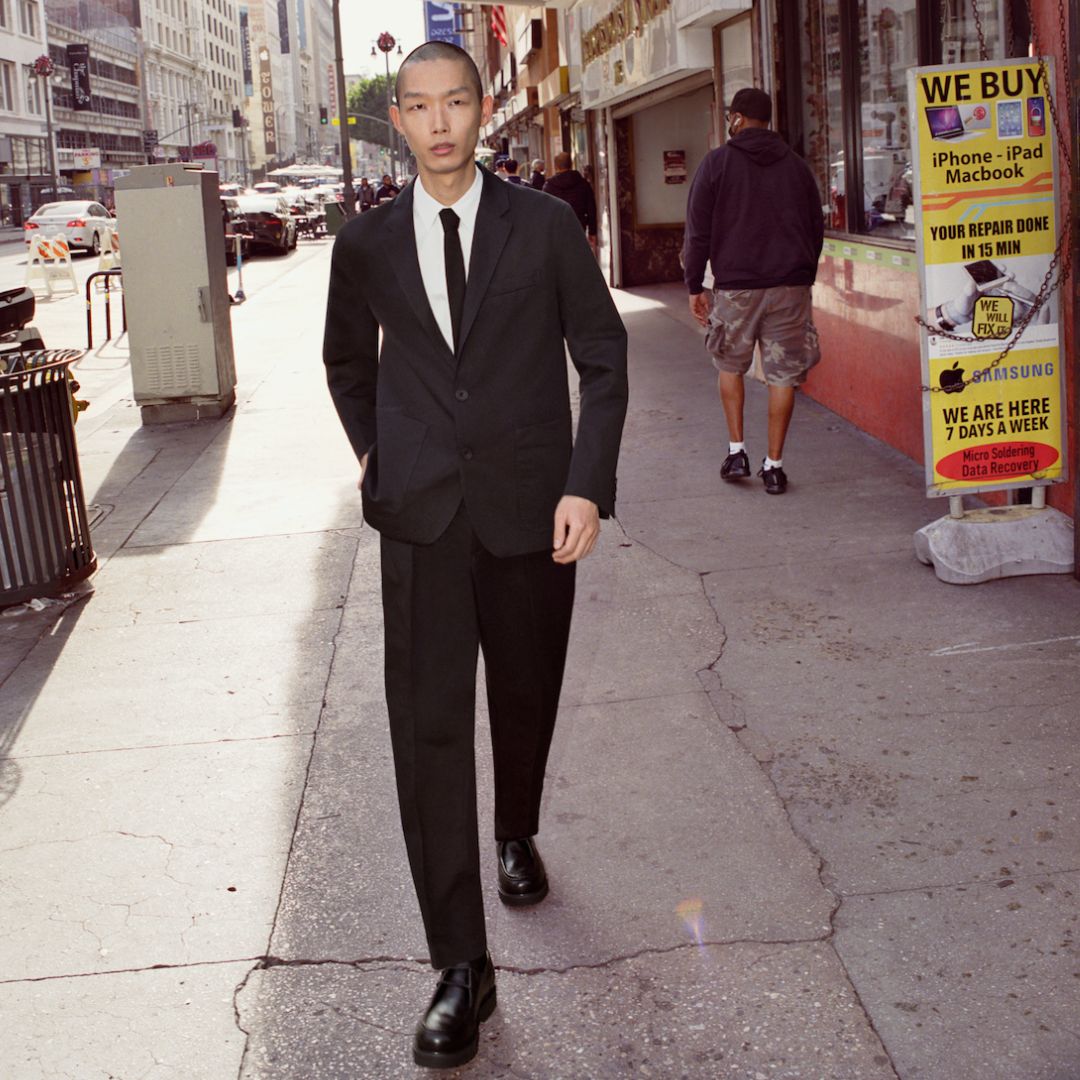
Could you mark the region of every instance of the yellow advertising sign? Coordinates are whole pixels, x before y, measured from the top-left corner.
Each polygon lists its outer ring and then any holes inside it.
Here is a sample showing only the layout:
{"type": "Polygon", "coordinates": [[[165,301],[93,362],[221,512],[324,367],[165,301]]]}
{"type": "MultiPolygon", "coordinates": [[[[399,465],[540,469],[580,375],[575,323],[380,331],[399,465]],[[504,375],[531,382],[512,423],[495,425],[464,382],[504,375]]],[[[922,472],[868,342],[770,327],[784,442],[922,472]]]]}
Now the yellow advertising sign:
{"type": "Polygon", "coordinates": [[[909,72],[909,102],[914,124],[917,238],[925,322],[922,338],[924,393],[924,433],[928,495],[937,495],[1057,482],[1066,479],[1060,296],[1056,287],[1040,302],[1058,238],[1057,143],[1048,108],[1048,86],[1053,85],[1052,58],[919,68],[909,72]]]}

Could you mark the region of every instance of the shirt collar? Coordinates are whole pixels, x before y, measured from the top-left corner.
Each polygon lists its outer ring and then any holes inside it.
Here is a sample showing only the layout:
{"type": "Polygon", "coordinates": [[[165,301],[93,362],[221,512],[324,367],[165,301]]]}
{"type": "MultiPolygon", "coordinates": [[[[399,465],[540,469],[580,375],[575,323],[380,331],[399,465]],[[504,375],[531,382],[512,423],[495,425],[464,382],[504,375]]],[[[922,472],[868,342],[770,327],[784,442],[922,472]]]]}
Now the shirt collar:
{"type": "Polygon", "coordinates": [[[446,207],[431,196],[424,187],[418,174],[414,183],[414,222],[422,227],[424,232],[432,228],[438,219],[441,211],[448,208],[453,209],[460,219],[474,213],[479,204],[482,191],[483,181],[481,170],[477,166],[473,184],[461,198],[450,207],[446,207]]]}

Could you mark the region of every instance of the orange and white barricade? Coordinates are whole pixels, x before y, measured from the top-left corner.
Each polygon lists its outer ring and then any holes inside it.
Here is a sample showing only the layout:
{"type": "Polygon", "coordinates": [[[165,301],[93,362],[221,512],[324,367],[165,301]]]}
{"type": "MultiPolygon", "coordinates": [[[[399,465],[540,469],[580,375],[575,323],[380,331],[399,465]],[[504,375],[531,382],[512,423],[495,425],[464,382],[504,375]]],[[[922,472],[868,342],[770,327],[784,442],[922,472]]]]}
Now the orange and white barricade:
{"type": "Polygon", "coordinates": [[[42,284],[51,298],[56,288],[68,288],[75,293],[79,292],[68,243],[64,236],[47,237],[37,236],[31,239],[28,253],[26,285],[32,287],[36,284],[42,284]]]}
{"type": "Polygon", "coordinates": [[[98,270],[103,271],[121,268],[120,243],[118,233],[114,228],[109,228],[103,233],[98,270]]]}

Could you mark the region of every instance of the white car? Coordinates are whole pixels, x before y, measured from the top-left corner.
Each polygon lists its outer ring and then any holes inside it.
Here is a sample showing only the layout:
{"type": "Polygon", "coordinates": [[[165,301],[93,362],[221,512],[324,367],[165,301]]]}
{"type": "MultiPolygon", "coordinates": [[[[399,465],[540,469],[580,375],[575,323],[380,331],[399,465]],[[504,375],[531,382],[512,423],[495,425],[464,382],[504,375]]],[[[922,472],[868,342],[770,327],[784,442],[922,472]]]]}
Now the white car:
{"type": "Polygon", "coordinates": [[[25,241],[28,247],[34,236],[53,237],[64,234],[71,250],[82,249],[94,255],[99,254],[107,239],[108,230],[117,230],[116,221],[105,207],[97,202],[81,200],[71,200],[43,204],[24,224],[25,241]]]}

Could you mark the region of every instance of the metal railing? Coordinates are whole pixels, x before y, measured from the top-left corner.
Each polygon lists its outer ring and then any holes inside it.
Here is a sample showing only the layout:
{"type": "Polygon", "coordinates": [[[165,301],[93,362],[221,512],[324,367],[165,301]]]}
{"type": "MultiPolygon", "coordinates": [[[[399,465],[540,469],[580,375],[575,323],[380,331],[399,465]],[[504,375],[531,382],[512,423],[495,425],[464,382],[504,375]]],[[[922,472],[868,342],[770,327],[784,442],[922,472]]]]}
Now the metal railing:
{"type": "MultiPolygon", "coordinates": [[[[95,279],[104,278],[103,294],[105,299],[105,320],[106,342],[112,339],[112,326],[110,281],[114,278],[118,278],[122,282],[122,269],[117,269],[93,272],[86,281],[86,305],[87,349],[91,349],[93,345],[93,336],[92,285],[95,279]]],[[[122,291],[121,292],[122,333],[127,332],[126,311],[122,291]]]]}

